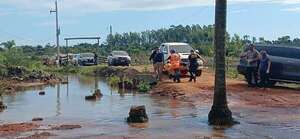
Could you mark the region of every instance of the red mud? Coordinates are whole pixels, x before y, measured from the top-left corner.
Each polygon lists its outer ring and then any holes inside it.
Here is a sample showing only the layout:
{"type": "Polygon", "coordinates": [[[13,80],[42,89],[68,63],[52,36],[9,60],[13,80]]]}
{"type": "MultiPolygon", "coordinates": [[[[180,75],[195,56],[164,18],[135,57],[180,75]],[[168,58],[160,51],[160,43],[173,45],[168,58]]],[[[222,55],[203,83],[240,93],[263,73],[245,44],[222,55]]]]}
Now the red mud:
{"type": "MultiPolygon", "coordinates": [[[[270,107],[300,107],[300,90],[284,87],[277,87],[264,89],[262,88],[252,88],[248,87],[245,81],[236,79],[227,79],[227,92],[228,97],[231,102],[237,102],[242,105],[256,105],[270,107]]],[[[213,97],[214,81],[214,74],[208,71],[204,71],[202,76],[198,78],[198,80],[196,83],[192,82],[188,82],[188,78],[182,79],[182,83],[174,83],[170,80],[166,80],[160,83],[152,90],[151,94],[153,95],[166,96],[177,99],[182,100],[188,99],[189,100],[195,100],[201,102],[211,103],[213,97]]]]}
{"type": "Polygon", "coordinates": [[[9,135],[22,132],[26,132],[31,131],[40,127],[41,126],[33,123],[19,123],[17,124],[8,124],[0,125],[0,136],[9,135]]]}

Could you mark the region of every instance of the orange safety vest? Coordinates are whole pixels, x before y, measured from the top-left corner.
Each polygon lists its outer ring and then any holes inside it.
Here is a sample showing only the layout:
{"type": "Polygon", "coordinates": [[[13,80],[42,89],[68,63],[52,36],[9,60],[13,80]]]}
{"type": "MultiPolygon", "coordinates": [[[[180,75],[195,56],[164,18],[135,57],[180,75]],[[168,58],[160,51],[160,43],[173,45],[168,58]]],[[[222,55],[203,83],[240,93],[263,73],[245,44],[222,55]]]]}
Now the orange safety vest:
{"type": "Polygon", "coordinates": [[[175,53],[170,55],[170,61],[171,67],[174,71],[174,69],[179,69],[180,67],[180,60],[181,62],[180,55],[175,53]]]}

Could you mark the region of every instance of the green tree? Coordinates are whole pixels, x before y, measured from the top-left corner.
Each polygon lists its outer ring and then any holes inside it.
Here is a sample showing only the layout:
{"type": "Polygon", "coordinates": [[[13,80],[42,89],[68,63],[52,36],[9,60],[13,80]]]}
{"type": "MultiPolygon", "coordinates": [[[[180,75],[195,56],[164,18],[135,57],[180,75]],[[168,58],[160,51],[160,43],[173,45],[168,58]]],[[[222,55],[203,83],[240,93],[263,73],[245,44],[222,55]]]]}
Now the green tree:
{"type": "Polygon", "coordinates": [[[11,49],[11,48],[16,46],[16,44],[14,40],[10,40],[12,41],[9,41],[1,43],[1,45],[2,45],[7,49],[11,49]]]}

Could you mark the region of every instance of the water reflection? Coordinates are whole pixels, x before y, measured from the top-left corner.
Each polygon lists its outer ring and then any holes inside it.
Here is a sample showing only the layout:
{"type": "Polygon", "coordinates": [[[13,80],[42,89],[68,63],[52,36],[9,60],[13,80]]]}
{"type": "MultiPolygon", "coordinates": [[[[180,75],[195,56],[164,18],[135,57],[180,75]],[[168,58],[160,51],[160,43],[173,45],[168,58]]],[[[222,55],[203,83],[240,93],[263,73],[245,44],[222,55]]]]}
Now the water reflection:
{"type": "Polygon", "coordinates": [[[62,85],[58,84],[57,85],[57,91],[56,104],[56,116],[62,115],[61,114],[61,109],[60,96],[60,86],[62,85]]]}
{"type": "MultiPolygon", "coordinates": [[[[7,96],[2,96],[3,102],[9,106],[7,110],[0,114],[1,121],[10,122],[19,122],[30,121],[35,117],[43,117],[47,123],[53,123],[60,124],[61,122],[68,123],[77,123],[83,125],[83,129],[59,133],[59,139],[63,133],[63,137],[70,138],[79,137],[102,134],[109,135],[140,135],[149,138],[194,138],[198,136],[203,138],[203,136],[222,138],[248,138],[248,134],[252,134],[263,130],[267,130],[264,125],[244,125],[248,123],[242,123],[244,127],[239,126],[226,129],[209,127],[207,121],[207,114],[211,106],[197,106],[190,102],[184,102],[160,97],[150,96],[146,94],[140,94],[135,92],[113,89],[107,85],[105,81],[97,77],[75,76],[67,76],[68,84],[59,84],[55,86],[47,86],[44,88],[35,88],[17,93],[18,94],[7,96]],[[128,125],[125,121],[125,117],[127,117],[130,107],[134,105],[145,105],[148,116],[150,120],[148,124],[142,124],[128,125]],[[100,89],[104,96],[100,101],[85,101],[85,96],[90,94],[96,89],[100,89]],[[41,89],[46,92],[46,96],[40,96],[36,93],[41,89]]],[[[294,133],[298,138],[300,133],[294,133]]],[[[262,138],[265,136],[260,136],[257,138],[262,138]]],[[[258,136],[252,136],[254,139],[258,136]]]]}

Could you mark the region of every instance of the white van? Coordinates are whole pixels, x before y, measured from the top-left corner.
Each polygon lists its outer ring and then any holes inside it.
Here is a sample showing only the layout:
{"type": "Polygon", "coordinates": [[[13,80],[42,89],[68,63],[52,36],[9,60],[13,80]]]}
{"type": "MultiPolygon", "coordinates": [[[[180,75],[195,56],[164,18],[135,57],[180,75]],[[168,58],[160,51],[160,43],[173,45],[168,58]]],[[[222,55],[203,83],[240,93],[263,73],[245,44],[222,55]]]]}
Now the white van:
{"type": "MultiPolygon", "coordinates": [[[[189,63],[188,56],[190,55],[190,51],[193,50],[194,50],[189,44],[185,43],[171,42],[173,43],[165,43],[161,44],[160,49],[164,54],[164,56],[165,62],[170,55],[171,55],[170,50],[174,49],[180,56],[181,58],[181,64],[182,68],[181,69],[181,73],[182,75],[186,75],[188,73],[188,69],[189,63]]],[[[198,61],[199,66],[197,72],[197,76],[201,76],[203,67],[204,60],[203,62],[200,58],[198,61]]]]}

